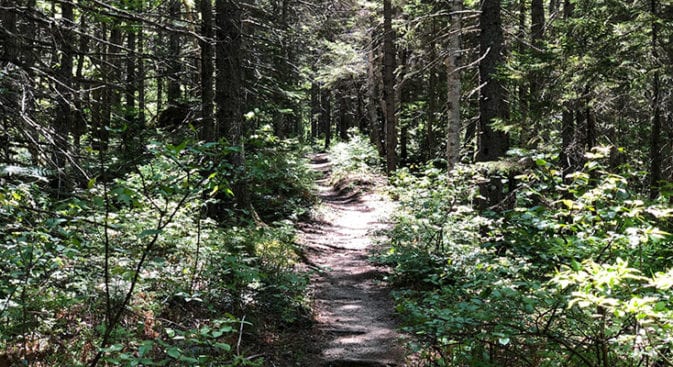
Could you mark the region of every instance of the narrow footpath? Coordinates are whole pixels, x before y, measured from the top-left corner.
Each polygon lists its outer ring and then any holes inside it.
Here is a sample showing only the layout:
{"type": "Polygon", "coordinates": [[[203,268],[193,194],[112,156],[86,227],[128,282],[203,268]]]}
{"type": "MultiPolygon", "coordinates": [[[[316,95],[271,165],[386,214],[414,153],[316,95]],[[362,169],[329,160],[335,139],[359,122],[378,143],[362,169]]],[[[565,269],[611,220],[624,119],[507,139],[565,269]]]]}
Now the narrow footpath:
{"type": "Polygon", "coordinates": [[[303,366],[355,367],[360,366],[404,366],[403,342],[396,330],[396,323],[390,290],[384,282],[386,269],[372,264],[369,260],[376,232],[389,226],[386,220],[395,208],[390,199],[371,190],[364,192],[360,190],[336,189],[331,186],[329,178],[330,163],[326,154],[318,154],[311,159],[313,168],[324,173],[324,178],[318,181],[319,196],[324,204],[315,221],[301,226],[300,239],[307,263],[316,271],[311,279],[314,304],[314,318],[316,322],[312,338],[316,343],[303,366]]]}

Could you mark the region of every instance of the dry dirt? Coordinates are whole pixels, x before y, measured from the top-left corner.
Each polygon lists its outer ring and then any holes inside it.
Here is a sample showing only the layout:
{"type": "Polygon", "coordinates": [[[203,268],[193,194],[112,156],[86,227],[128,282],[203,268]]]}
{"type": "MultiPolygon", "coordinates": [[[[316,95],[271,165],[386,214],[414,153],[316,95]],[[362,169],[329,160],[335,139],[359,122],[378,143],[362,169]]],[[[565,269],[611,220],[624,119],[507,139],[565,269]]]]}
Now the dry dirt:
{"type": "Polygon", "coordinates": [[[396,330],[396,323],[390,291],[384,281],[387,269],[372,264],[369,260],[377,231],[390,226],[386,221],[396,206],[386,197],[377,193],[375,189],[364,190],[339,186],[331,187],[329,179],[330,165],[327,155],[319,154],[311,158],[313,168],[324,173],[325,177],[318,181],[318,194],[322,201],[321,209],[314,221],[301,225],[300,240],[307,265],[314,270],[311,280],[311,287],[314,304],[313,311],[315,323],[307,339],[313,344],[296,364],[302,366],[404,366],[404,357],[401,336],[396,330]]]}

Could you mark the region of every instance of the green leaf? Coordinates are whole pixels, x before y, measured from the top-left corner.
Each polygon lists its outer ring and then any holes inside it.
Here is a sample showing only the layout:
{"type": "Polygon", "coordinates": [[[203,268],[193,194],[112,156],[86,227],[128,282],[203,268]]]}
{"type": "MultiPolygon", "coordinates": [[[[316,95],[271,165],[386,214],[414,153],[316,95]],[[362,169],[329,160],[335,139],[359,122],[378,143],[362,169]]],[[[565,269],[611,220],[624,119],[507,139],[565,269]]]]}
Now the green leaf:
{"type": "Polygon", "coordinates": [[[216,342],[218,343],[214,343],[213,346],[214,347],[223,351],[227,352],[231,351],[231,346],[228,344],[220,342],[216,342]]]}
{"type": "Polygon", "coordinates": [[[177,359],[181,356],[182,353],[179,348],[175,347],[172,347],[166,350],[166,354],[171,357],[177,359]]]}

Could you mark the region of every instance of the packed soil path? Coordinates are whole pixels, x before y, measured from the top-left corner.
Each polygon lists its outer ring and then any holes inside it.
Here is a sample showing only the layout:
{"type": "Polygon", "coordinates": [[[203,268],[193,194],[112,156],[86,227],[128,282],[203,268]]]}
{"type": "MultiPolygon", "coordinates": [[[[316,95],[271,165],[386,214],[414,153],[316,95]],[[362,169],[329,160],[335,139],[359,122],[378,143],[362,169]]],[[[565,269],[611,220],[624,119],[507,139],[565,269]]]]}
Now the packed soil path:
{"type": "Polygon", "coordinates": [[[339,186],[332,187],[329,180],[330,164],[327,155],[319,154],[311,158],[313,168],[324,173],[325,177],[318,181],[319,195],[323,203],[315,221],[302,226],[300,236],[306,263],[315,270],[311,287],[313,293],[315,325],[312,338],[314,344],[301,366],[404,366],[403,342],[396,330],[394,308],[389,289],[384,282],[386,269],[372,264],[369,260],[377,231],[390,226],[386,221],[394,208],[390,199],[372,190],[353,190],[339,186]]]}

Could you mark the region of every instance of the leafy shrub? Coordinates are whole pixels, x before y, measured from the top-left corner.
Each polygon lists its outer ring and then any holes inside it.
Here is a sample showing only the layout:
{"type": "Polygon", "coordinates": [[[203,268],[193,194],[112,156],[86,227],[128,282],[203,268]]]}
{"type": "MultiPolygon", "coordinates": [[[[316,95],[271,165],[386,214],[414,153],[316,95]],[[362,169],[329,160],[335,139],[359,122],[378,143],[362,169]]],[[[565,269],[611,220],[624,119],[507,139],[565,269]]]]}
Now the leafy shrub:
{"type": "MultiPolygon", "coordinates": [[[[88,187],[70,198],[56,202],[45,195],[37,183],[0,185],[0,301],[0,348],[13,360],[26,360],[36,364],[78,366],[87,365],[100,353],[101,363],[124,366],[237,366],[260,365],[260,357],[249,358],[258,346],[249,339],[250,331],[267,311],[283,317],[282,322],[293,323],[307,315],[304,294],[307,277],[294,271],[294,232],[289,222],[278,221],[262,227],[243,222],[225,227],[204,215],[204,208],[220,192],[230,192],[229,183],[235,174],[225,158],[234,149],[218,143],[201,145],[186,142],[174,145],[149,144],[152,160],[122,177],[112,180],[90,180],[88,187]]],[[[256,197],[285,194],[294,197],[308,190],[306,171],[293,147],[286,151],[296,161],[281,163],[282,158],[273,157],[268,177],[262,172],[251,174],[250,181],[259,188],[270,182],[256,197]]],[[[276,218],[298,212],[311,198],[304,197],[299,201],[270,206],[276,218]]],[[[251,164],[272,152],[258,147],[251,164]]]]}
{"type": "Polygon", "coordinates": [[[366,136],[363,135],[355,130],[350,130],[349,135],[349,140],[344,142],[340,142],[331,147],[330,151],[330,155],[332,162],[332,176],[336,180],[349,176],[367,176],[373,173],[380,172],[380,167],[381,159],[373,146],[369,142],[366,136]]]}
{"type": "Polygon", "coordinates": [[[667,359],[673,335],[671,319],[670,266],[672,236],[667,232],[672,212],[665,201],[648,201],[629,187],[630,177],[607,172],[602,149],[589,154],[583,170],[565,178],[546,156],[534,156],[535,167],[518,175],[514,209],[479,212],[473,209],[478,196],[475,183],[479,180],[478,167],[460,166],[450,173],[428,167],[417,176],[400,169],[395,180],[395,191],[406,210],[398,212],[389,250],[381,259],[394,267],[393,278],[401,289],[396,294],[398,309],[403,316],[407,330],[419,336],[418,351],[438,365],[455,366],[610,366],[655,365],[667,359]]]}

